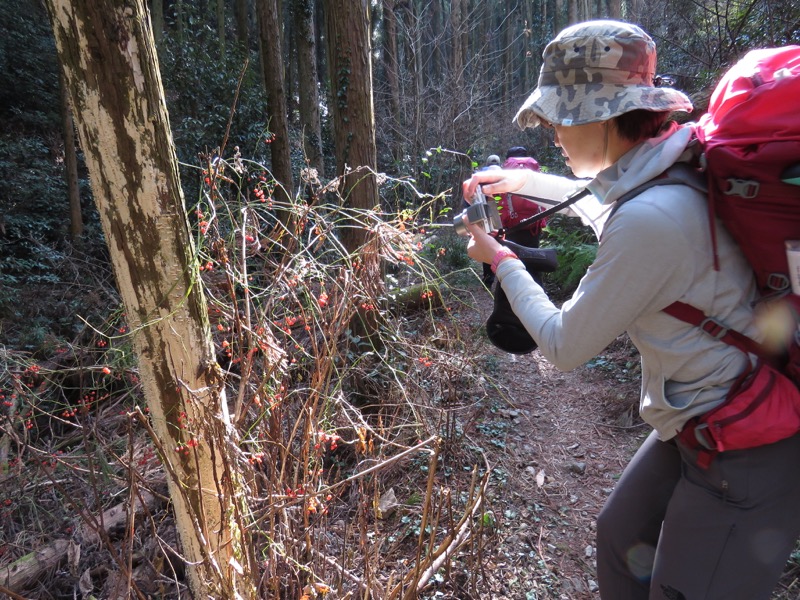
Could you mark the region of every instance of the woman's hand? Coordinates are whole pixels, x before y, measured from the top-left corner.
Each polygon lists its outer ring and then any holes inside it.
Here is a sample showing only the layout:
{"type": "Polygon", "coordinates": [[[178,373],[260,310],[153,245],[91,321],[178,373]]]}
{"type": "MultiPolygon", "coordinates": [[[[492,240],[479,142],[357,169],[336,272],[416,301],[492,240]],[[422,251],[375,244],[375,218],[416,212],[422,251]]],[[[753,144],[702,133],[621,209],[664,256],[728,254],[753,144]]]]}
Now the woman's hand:
{"type": "Polygon", "coordinates": [[[462,186],[463,196],[469,203],[473,197],[477,186],[481,185],[483,192],[487,195],[491,195],[518,191],[527,182],[528,174],[534,172],[528,169],[488,169],[483,171],[479,171],[473,174],[471,178],[463,182],[462,186]]]}
{"type": "Polygon", "coordinates": [[[480,225],[468,224],[467,227],[473,237],[469,242],[467,248],[468,256],[477,261],[489,264],[491,264],[496,254],[503,246],[493,237],[487,234],[480,225]]]}

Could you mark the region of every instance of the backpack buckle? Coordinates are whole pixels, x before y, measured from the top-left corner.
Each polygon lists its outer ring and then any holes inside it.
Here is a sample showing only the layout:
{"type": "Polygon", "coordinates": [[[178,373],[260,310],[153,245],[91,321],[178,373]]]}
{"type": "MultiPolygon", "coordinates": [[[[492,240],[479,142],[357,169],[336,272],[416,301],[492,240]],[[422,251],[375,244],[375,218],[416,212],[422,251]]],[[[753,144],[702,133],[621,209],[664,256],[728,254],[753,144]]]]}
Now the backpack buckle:
{"type": "Polygon", "coordinates": [[[788,276],[782,273],[770,273],[767,279],[766,286],[769,289],[780,292],[786,290],[790,287],[790,281],[788,276]]]}
{"type": "Polygon", "coordinates": [[[746,199],[753,199],[758,195],[760,186],[758,181],[729,178],[726,180],[729,185],[729,189],[722,192],[726,195],[736,195],[746,199]]]}
{"type": "Polygon", "coordinates": [[[718,340],[720,340],[728,334],[729,329],[721,323],[710,317],[706,317],[699,325],[700,329],[710,336],[718,340]]]}

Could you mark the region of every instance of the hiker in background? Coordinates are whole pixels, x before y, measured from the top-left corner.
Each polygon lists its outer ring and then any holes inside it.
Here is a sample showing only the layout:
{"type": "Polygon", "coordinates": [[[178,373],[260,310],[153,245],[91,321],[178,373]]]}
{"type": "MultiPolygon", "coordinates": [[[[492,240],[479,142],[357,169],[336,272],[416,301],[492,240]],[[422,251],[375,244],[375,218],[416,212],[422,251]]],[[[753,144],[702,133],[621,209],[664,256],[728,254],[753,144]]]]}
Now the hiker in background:
{"type": "MultiPolygon", "coordinates": [[[[495,196],[499,198],[498,207],[503,227],[508,228],[512,227],[542,211],[542,207],[531,199],[510,193],[506,193],[495,196]]],[[[516,146],[509,149],[506,154],[506,159],[502,166],[503,169],[528,169],[534,171],[540,171],[539,162],[531,156],[526,147],[516,146]]],[[[541,231],[546,224],[546,220],[542,220],[524,229],[507,234],[507,239],[523,246],[538,248],[540,244],[541,231]]],[[[538,274],[534,278],[541,284],[538,274]]]]}
{"type": "Polygon", "coordinates": [[[501,168],[501,158],[497,155],[493,154],[488,156],[486,161],[484,165],[480,170],[486,170],[492,167],[501,168]]]}
{"type": "Polygon", "coordinates": [[[692,131],[670,121],[671,112],[692,110],[690,99],[677,90],[655,86],[655,42],[636,25],[613,21],[594,21],[573,25],[562,32],[545,48],[538,86],[514,117],[521,128],[542,126],[550,130],[569,167],[582,182],[522,169],[477,172],[462,186],[468,199],[480,184],[487,195],[513,192],[553,199],[586,184],[591,193],[568,209],[593,228],[600,241],[595,258],[571,299],[556,307],[512,252],[478,227],[471,226],[470,257],[493,266],[512,307],[546,358],[561,370],[571,370],[588,361],[626,331],[640,352],[642,373],[641,416],[654,429],[628,464],[597,519],[597,565],[602,600],[768,600],[800,533],[800,434],[774,443],[713,454],[709,464],[701,464],[696,435],[696,420],[724,402],[736,380],[753,366],[755,358],[662,311],[681,300],[723,320],[726,325],[756,339],[763,338],[754,322],[752,305],[757,293],[752,271],[737,245],[718,222],[709,223],[706,195],[685,183],[645,186],[683,158],[692,131]],[[709,226],[714,226],[719,270],[715,270],[709,226]],[[634,197],[618,202],[630,190],[634,197]]]}
{"type": "MultiPolygon", "coordinates": [[[[541,206],[532,200],[517,195],[504,193],[494,195],[498,205],[498,210],[503,228],[513,227],[522,221],[542,211],[541,206]]],[[[539,171],[539,165],[524,146],[514,146],[507,151],[505,160],[502,164],[502,169],[522,168],[539,171]]],[[[509,234],[506,238],[518,244],[529,247],[538,248],[542,229],[546,221],[541,221],[526,228],[509,234]]],[[[483,263],[483,282],[490,289],[496,279],[490,265],[483,263]]],[[[500,156],[490,155],[481,171],[501,168],[500,156]]],[[[536,281],[541,283],[541,277],[536,273],[536,281]]],[[[467,207],[465,202],[462,208],[467,207]]]]}

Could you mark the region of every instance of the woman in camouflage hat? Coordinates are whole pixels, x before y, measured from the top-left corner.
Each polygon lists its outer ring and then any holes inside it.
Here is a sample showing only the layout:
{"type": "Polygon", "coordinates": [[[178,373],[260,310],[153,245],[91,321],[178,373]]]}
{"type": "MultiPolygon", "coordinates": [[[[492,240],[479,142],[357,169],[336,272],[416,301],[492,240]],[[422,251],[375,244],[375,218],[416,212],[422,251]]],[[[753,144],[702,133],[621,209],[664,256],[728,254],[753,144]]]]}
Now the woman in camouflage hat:
{"type": "Polygon", "coordinates": [[[563,371],[575,368],[598,354],[625,331],[641,354],[642,380],[640,415],[654,429],[626,468],[597,520],[597,562],[600,593],[603,600],[752,600],[769,598],[800,532],[800,479],[796,472],[800,459],[800,435],[769,445],[717,454],[707,468],[698,465],[696,452],[679,437],[687,423],[719,405],[750,361],[749,356],[662,311],[677,299],[724,318],[728,326],[758,339],[752,307],[756,292],[751,270],[729,235],[715,223],[720,270],[715,270],[705,194],[679,183],[642,188],[674,164],[687,159],[691,130],[670,122],[671,112],[692,110],[690,100],[679,91],[656,86],[654,41],[636,25],[613,21],[594,21],[570,26],[546,46],[538,86],[514,117],[521,128],[543,126],[553,130],[555,143],[579,181],[526,170],[505,170],[477,173],[464,183],[464,196],[470,198],[479,184],[487,195],[512,192],[555,200],[583,185],[592,193],[568,210],[593,228],[600,241],[595,259],[571,299],[557,308],[513,254],[480,228],[471,228],[470,257],[492,265],[513,309],[548,360],[563,371]],[[616,201],[635,189],[635,197],[622,204],[616,201]]]}

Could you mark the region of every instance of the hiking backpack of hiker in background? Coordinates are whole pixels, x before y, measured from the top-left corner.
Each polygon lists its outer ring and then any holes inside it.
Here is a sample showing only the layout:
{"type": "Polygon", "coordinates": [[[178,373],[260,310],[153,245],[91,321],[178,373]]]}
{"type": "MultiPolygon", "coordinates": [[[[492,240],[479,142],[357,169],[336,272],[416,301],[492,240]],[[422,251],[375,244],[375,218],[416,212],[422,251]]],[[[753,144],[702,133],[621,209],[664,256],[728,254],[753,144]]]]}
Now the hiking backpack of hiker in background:
{"type": "MultiPolygon", "coordinates": [[[[499,194],[498,208],[504,228],[509,228],[539,213],[543,210],[537,203],[524,197],[510,193],[499,194]]],[[[538,161],[530,156],[509,156],[502,165],[502,169],[513,169],[524,168],[538,172],[540,168],[538,161]]],[[[525,231],[531,236],[536,238],[535,246],[538,247],[538,237],[546,223],[545,221],[536,221],[525,231]]],[[[529,245],[524,238],[519,240],[511,239],[525,245],[529,245]]]]}

